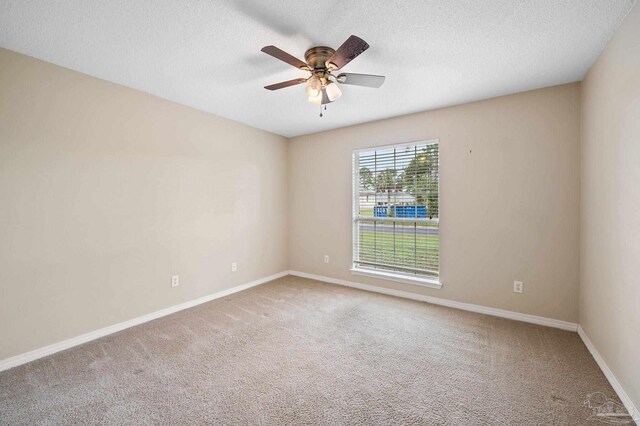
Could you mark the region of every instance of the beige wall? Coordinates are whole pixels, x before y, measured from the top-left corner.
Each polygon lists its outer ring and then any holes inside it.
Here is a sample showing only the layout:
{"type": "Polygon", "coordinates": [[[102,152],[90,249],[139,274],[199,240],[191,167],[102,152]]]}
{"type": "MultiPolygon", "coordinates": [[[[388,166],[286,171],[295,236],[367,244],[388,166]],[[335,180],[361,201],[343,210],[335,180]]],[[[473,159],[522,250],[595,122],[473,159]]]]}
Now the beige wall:
{"type": "Polygon", "coordinates": [[[27,57],[0,48],[0,360],[33,349],[287,269],[286,232],[287,141],[277,136],[27,57]],[[180,274],[181,286],[171,289],[170,276],[180,274]],[[230,273],[231,261],[238,262],[239,272],[230,273]]]}
{"type": "Polygon", "coordinates": [[[640,6],[635,6],[603,53],[591,69],[583,83],[582,110],[582,187],[580,324],[637,407],[640,407],[640,277],[639,269],[640,261],[640,6]]]}
{"type": "Polygon", "coordinates": [[[519,312],[575,322],[578,318],[579,248],[579,151],[580,84],[570,84],[454,107],[426,112],[295,138],[289,142],[290,200],[289,267],[294,270],[519,312]],[[441,189],[441,279],[445,285],[439,290],[352,275],[349,271],[352,257],[351,186],[352,149],[419,140],[440,139],[441,189]],[[525,282],[525,294],[512,293],[514,279],[525,282]],[[323,264],[323,254],[329,254],[330,264],[323,264]]]}

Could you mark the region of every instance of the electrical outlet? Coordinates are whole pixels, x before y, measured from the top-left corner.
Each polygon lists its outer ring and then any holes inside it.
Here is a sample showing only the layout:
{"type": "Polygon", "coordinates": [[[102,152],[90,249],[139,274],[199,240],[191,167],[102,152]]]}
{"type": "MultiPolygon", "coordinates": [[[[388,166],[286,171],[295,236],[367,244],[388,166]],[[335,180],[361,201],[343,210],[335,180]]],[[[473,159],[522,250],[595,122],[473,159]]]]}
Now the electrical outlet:
{"type": "Polygon", "coordinates": [[[328,255],[324,255],[324,263],[327,264],[329,263],[329,257],[328,255]]]}
{"type": "Polygon", "coordinates": [[[175,287],[179,286],[179,276],[177,275],[173,275],[171,281],[171,287],[175,287]]]}
{"type": "Polygon", "coordinates": [[[234,261],[231,265],[231,270],[232,272],[236,272],[237,270],[237,263],[235,262],[234,261]]]}
{"type": "Polygon", "coordinates": [[[524,285],[522,281],[514,281],[514,285],[513,290],[515,293],[523,293],[523,289],[524,285]]]}

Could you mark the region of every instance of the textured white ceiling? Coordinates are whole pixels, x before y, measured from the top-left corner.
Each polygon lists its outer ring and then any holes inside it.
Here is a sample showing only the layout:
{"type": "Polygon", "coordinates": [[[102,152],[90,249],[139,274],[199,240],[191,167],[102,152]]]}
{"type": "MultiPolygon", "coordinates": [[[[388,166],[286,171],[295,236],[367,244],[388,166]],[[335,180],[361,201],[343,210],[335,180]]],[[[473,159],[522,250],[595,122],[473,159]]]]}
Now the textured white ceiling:
{"type": "Polygon", "coordinates": [[[215,0],[0,0],[0,46],[5,48],[289,137],[408,113],[581,80],[636,0],[445,0],[433,1],[345,0],[339,1],[263,0],[229,1],[215,0]],[[343,98],[331,105],[323,118],[318,117],[320,107],[307,103],[303,85],[272,92],[262,89],[265,85],[304,76],[302,72],[259,51],[270,43],[302,59],[305,49],[319,44],[336,48],[352,33],[368,41],[371,48],[344,68],[346,72],[386,74],[386,83],[379,89],[343,86],[343,98]]]}

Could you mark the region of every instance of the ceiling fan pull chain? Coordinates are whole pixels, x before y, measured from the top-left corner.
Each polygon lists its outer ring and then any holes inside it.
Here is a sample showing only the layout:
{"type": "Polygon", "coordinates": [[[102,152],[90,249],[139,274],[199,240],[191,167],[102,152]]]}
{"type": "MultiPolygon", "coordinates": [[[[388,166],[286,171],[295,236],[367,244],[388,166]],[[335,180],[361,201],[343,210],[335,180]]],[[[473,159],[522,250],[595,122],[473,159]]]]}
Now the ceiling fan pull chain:
{"type": "Polygon", "coordinates": [[[322,105],[320,105],[320,112],[319,116],[322,117],[323,117],[322,109],[322,105]]]}

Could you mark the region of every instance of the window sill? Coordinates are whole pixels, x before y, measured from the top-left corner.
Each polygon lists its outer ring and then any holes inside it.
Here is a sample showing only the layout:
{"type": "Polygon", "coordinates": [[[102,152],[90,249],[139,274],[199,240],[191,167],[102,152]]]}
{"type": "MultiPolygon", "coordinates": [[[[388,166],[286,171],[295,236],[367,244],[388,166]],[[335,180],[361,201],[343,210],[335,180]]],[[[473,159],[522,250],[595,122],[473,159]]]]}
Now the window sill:
{"type": "Polygon", "coordinates": [[[440,289],[442,285],[437,278],[419,278],[390,272],[376,271],[360,268],[352,268],[350,270],[352,274],[393,281],[425,287],[440,289]]]}

